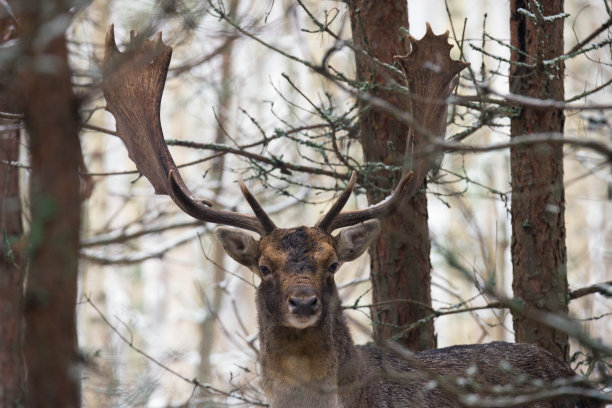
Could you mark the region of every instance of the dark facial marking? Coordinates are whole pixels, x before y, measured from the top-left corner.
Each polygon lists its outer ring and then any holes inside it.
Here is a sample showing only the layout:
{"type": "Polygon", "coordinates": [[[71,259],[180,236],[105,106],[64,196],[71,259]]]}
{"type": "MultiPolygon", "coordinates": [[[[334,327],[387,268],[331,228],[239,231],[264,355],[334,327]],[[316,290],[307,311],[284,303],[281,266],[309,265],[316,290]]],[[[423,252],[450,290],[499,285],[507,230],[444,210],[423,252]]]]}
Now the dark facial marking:
{"type": "Polygon", "coordinates": [[[297,273],[314,272],[316,269],[316,262],[315,257],[317,246],[317,240],[309,235],[307,228],[303,227],[299,227],[289,232],[281,239],[280,243],[281,249],[287,253],[287,268],[297,273]]]}

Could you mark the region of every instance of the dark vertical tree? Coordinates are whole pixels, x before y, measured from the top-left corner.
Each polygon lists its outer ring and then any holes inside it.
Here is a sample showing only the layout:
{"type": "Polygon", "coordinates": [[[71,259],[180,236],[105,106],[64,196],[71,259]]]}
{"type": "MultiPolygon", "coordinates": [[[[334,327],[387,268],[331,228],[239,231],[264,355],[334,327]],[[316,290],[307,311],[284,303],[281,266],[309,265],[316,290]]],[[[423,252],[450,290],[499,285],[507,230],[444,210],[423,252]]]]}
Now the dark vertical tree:
{"type": "Polygon", "coordinates": [[[75,5],[65,1],[28,0],[19,2],[21,54],[16,62],[19,90],[19,106],[24,115],[29,139],[28,145],[31,158],[30,191],[31,226],[26,254],[29,266],[24,308],[25,324],[24,349],[27,371],[27,388],[26,405],[30,407],[80,407],[78,361],[76,349],[75,308],[76,303],[80,215],[79,167],[82,162],[79,138],[79,121],[77,103],[72,88],[65,33],[71,20],[69,9],[75,5]]]}
{"type": "MultiPolygon", "coordinates": [[[[23,231],[18,168],[9,164],[19,161],[19,149],[21,120],[2,117],[0,124],[0,222],[2,227],[0,282],[0,407],[14,407],[23,403],[25,388],[25,373],[21,351],[23,322],[22,317],[23,293],[23,268],[21,252],[18,248],[23,231]]],[[[16,38],[18,24],[10,3],[5,3],[0,6],[0,43],[4,44],[16,38]]],[[[11,73],[8,66],[3,66],[0,73],[0,111],[18,113],[11,87],[11,73]]]]}
{"type": "Polygon", "coordinates": [[[445,136],[447,99],[454,87],[456,74],[465,67],[465,63],[450,60],[449,53],[448,34],[435,36],[428,25],[424,39],[416,41],[411,37],[404,37],[401,32],[407,25],[407,5],[405,1],[378,2],[350,1],[349,6],[353,39],[355,47],[357,79],[367,85],[363,88],[370,95],[385,101],[411,117],[413,121],[399,120],[392,112],[377,109],[362,99],[360,105],[359,129],[366,163],[382,163],[382,166],[366,167],[364,178],[369,203],[376,203],[383,199],[397,180],[400,172],[397,168],[405,164],[408,169],[416,170],[421,192],[402,205],[397,212],[382,222],[382,233],[371,250],[371,276],[373,287],[373,299],[372,316],[376,341],[392,339],[413,350],[423,350],[437,347],[431,311],[431,267],[429,258],[430,248],[425,180],[428,164],[432,158],[421,154],[430,141],[445,136]],[[394,83],[406,86],[408,93],[394,89],[394,83]],[[398,68],[393,70],[380,62],[398,68]]]}
{"type": "MultiPolygon", "coordinates": [[[[19,132],[20,121],[8,119],[0,119],[0,185],[1,194],[0,198],[2,231],[2,251],[0,258],[2,264],[0,270],[0,382],[1,386],[0,399],[0,406],[5,407],[18,406],[23,400],[25,374],[21,350],[22,342],[23,269],[19,250],[15,247],[23,232],[21,217],[21,209],[18,170],[7,163],[18,161],[19,153],[19,132]]],[[[8,111],[5,98],[1,98],[0,106],[3,111],[8,111]]]]}
{"type": "MultiPolygon", "coordinates": [[[[372,316],[376,341],[383,341],[397,335],[404,328],[431,314],[431,285],[430,245],[428,223],[427,200],[423,191],[401,206],[397,212],[382,223],[382,232],[370,251],[373,301],[372,316]]],[[[402,0],[379,2],[363,0],[350,0],[349,5],[353,42],[358,49],[365,51],[367,55],[356,52],[356,74],[358,80],[369,84],[368,92],[389,102],[401,109],[408,110],[410,100],[407,96],[385,89],[385,85],[402,79],[373,60],[375,58],[384,63],[393,64],[395,56],[404,55],[409,51],[406,38],[402,38],[400,29],[408,26],[408,15],[407,2],[402,0]]],[[[390,166],[398,166],[402,164],[409,127],[386,113],[372,109],[368,104],[362,102],[360,106],[359,129],[366,163],[380,162],[390,166]]],[[[385,198],[399,179],[400,172],[374,168],[365,175],[368,203],[376,203],[385,198]]],[[[436,347],[433,319],[401,334],[396,340],[401,344],[413,350],[424,350],[436,347]]]]}
{"type": "MultiPolygon", "coordinates": [[[[2,264],[0,271],[0,380],[2,387],[0,394],[0,406],[10,407],[22,400],[24,386],[23,382],[25,378],[21,350],[22,328],[23,272],[20,252],[16,247],[23,232],[23,228],[21,220],[21,208],[18,169],[8,163],[18,162],[19,152],[20,121],[9,119],[0,119],[0,189],[1,193],[0,200],[2,227],[2,252],[0,256],[2,264]]],[[[0,106],[3,111],[11,111],[3,104],[7,101],[1,98],[0,106]]]]}
{"type": "MultiPolygon", "coordinates": [[[[568,359],[568,336],[529,318],[529,307],[559,313],[568,313],[568,286],[566,272],[567,255],[565,241],[563,165],[563,149],[561,144],[550,144],[544,143],[534,146],[514,145],[511,150],[512,203],[511,207],[512,225],[512,239],[513,287],[515,297],[523,300],[527,313],[514,313],[514,327],[517,341],[536,344],[563,358],[568,359]]],[[[564,63],[556,57],[563,55],[563,18],[558,18],[563,12],[563,1],[551,0],[512,0],[510,4],[511,10],[511,45],[510,92],[540,99],[564,100],[564,63]]],[[[511,121],[511,137],[515,140],[527,135],[538,134],[558,135],[563,133],[564,115],[563,110],[533,105],[519,107],[519,112],[511,121]]]]}
{"type": "MultiPolygon", "coordinates": [[[[200,364],[197,377],[202,381],[210,381],[211,369],[210,359],[215,340],[215,320],[223,301],[224,290],[219,286],[226,274],[224,263],[224,252],[221,244],[216,243],[212,255],[214,271],[214,281],[212,297],[206,306],[210,309],[201,325],[200,358],[200,364]]],[[[231,103],[231,84],[233,72],[233,41],[229,41],[221,54],[221,78],[217,95],[217,119],[219,124],[215,137],[215,144],[221,144],[226,136],[224,132],[229,123],[228,113],[231,103]]],[[[223,188],[222,182],[225,163],[225,155],[213,159],[208,177],[219,184],[213,191],[215,197],[220,195],[223,188]]],[[[239,0],[230,0],[228,10],[231,15],[235,15],[239,0]]]]}

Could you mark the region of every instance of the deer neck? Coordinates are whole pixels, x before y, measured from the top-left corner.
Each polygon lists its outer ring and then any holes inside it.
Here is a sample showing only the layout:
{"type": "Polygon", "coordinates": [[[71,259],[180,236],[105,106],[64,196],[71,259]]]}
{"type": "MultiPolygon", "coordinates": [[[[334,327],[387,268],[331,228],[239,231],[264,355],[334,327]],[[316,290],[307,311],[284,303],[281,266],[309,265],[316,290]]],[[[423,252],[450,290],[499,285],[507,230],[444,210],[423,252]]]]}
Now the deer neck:
{"type": "Polygon", "coordinates": [[[357,353],[339,306],[323,316],[317,325],[302,330],[271,324],[260,317],[260,360],[265,388],[271,407],[283,407],[304,408],[308,407],[325,408],[336,408],[341,406],[338,400],[338,376],[347,361],[355,360],[357,353]]]}

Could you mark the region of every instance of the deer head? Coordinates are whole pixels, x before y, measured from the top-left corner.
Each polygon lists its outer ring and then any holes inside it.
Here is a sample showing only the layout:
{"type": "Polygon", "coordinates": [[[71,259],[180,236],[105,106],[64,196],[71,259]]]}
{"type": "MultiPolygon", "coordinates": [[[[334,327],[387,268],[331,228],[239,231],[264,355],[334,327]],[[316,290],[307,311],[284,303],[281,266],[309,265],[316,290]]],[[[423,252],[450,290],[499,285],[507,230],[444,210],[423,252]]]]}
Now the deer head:
{"type": "MultiPolygon", "coordinates": [[[[244,232],[221,227],[215,228],[215,235],[232,258],[252,271],[262,279],[258,291],[258,301],[261,307],[278,325],[300,329],[314,325],[325,312],[330,299],[334,298],[336,293],[333,277],[342,263],[354,260],[366,250],[380,231],[379,220],[370,219],[344,229],[335,236],[331,235],[331,223],[334,219],[329,212],[315,227],[301,227],[286,229],[277,228],[264,235],[257,241],[250,235],[244,232]]],[[[402,194],[400,189],[383,206],[387,207],[383,212],[392,207],[402,194]]],[[[355,182],[355,173],[343,195],[348,198],[355,182]]],[[[341,195],[339,202],[343,205],[344,199],[341,195]]],[[[334,207],[338,207],[338,201],[334,207]]]]}

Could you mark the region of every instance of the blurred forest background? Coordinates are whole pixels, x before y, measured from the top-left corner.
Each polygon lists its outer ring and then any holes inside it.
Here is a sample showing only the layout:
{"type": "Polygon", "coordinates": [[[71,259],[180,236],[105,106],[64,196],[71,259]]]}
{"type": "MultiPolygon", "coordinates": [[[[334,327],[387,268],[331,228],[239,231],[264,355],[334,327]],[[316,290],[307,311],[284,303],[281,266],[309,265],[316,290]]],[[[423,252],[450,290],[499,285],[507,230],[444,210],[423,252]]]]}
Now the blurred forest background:
{"type": "MultiPolygon", "coordinates": [[[[148,37],[162,30],[164,42],[174,49],[161,107],[163,127],[170,149],[188,186],[201,198],[211,200],[220,208],[250,213],[236,182],[241,175],[279,227],[314,224],[345,184],[348,167],[363,170],[375,165],[364,161],[357,123],[359,112],[355,89],[313,70],[325,59],[330,72],[348,78],[356,77],[354,51],[342,42],[352,39],[346,3],[313,0],[135,1],[97,0],[73,6],[66,28],[73,89],[80,103],[82,152],[81,188],[83,196],[77,302],[77,336],[83,359],[82,402],[85,407],[135,407],[257,405],[266,400],[258,380],[254,293],[258,278],[226,256],[211,234],[214,224],[204,225],[181,212],[167,196],[156,196],[149,182],[138,174],[122,142],[113,135],[115,124],[99,88],[106,28],[113,23],[120,50],[133,29],[148,37]]],[[[434,323],[438,346],[515,339],[510,310],[495,306],[498,296],[512,298],[510,151],[504,144],[509,140],[512,103],[494,105],[483,100],[489,97],[504,101],[509,92],[510,4],[497,0],[410,0],[406,29],[415,39],[424,36],[427,21],[436,35],[449,30],[452,57],[472,64],[461,75],[456,94],[468,98],[450,102],[446,139],[464,143],[465,149],[450,149],[427,179],[426,193],[431,253],[431,300],[436,313],[425,321],[434,323]]],[[[565,5],[565,103],[565,137],[578,142],[564,144],[565,214],[568,282],[571,290],[612,280],[612,256],[612,62],[611,1],[601,0],[566,0],[565,5]]],[[[370,262],[367,255],[341,269],[336,278],[356,343],[372,341],[370,262]]],[[[594,339],[612,346],[612,309],[609,288],[570,300],[569,315],[594,339]]],[[[18,174],[25,232],[32,230],[28,189],[30,154],[19,114],[4,113],[4,126],[21,132],[19,158],[7,159],[18,174]]],[[[570,363],[581,372],[609,378],[611,368],[602,360],[594,370],[592,351],[570,336],[570,363]]],[[[362,185],[346,208],[364,208],[369,205],[362,185]]]]}

